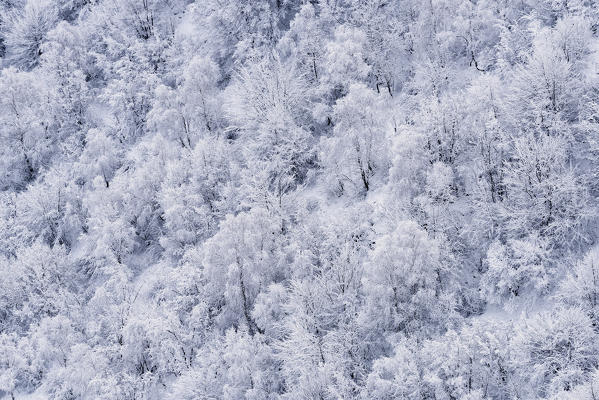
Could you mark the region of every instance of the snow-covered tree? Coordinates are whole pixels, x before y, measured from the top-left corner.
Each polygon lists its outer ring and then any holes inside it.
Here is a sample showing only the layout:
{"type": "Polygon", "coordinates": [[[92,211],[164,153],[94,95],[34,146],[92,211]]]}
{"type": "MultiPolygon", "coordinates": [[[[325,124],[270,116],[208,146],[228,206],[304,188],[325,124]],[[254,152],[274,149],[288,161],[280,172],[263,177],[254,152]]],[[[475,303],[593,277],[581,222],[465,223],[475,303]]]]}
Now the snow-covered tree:
{"type": "Polygon", "coordinates": [[[31,73],[18,71],[12,68],[0,70],[0,90],[3,94],[0,99],[1,118],[0,139],[2,146],[1,175],[0,180],[2,188],[22,188],[36,177],[39,170],[48,163],[54,144],[51,134],[48,130],[50,124],[48,120],[44,104],[45,89],[41,82],[31,73]]]}
{"type": "Polygon", "coordinates": [[[53,28],[58,21],[58,4],[53,0],[45,0],[39,1],[29,0],[23,2],[22,6],[10,9],[6,18],[3,18],[2,30],[3,44],[6,48],[6,56],[12,65],[18,68],[25,70],[29,70],[38,65],[40,57],[43,52],[42,45],[49,30],[53,28]]]}
{"type": "Polygon", "coordinates": [[[365,288],[367,295],[367,313],[372,329],[392,332],[402,331],[415,332],[431,325],[429,321],[436,321],[432,326],[443,325],[449,322],[453,311],[451,297],[443,292],[442,287],[446,274],[440,261],[440,246],[436,241],[429,238],[425,231],[418,227],[416,223],[409,221],[403,221],[390,233],[378,239],[365,275],[365,288]]]}
{"type": "Polygon", "coordinates": [[[384,110],[385,104],[378,94],[361,84],[355,84],[350,87],[348,95],[337,101],[334,110],[333,118],[335,125],[332,137],[323,139],[323,163],[330,178],[328,182],[332,189],[340,194],[346,191],[353,194],[368,192],[375,183],[384,182],[389,168],[388,146],[390,133],[384,110]]]}

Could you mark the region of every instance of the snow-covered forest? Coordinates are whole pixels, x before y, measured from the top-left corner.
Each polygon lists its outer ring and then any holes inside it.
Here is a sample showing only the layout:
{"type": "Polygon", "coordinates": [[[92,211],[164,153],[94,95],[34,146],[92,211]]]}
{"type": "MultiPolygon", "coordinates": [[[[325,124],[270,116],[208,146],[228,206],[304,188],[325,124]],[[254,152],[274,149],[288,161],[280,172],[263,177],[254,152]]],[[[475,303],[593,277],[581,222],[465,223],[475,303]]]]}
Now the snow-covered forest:
{"type": "Polygon", "coordinates": [[[429,400],[597,400],[599,390],[599,1],[587,0],[0,0],[0,398],[70,400],[262,400],[414,399],[429,400]]]}

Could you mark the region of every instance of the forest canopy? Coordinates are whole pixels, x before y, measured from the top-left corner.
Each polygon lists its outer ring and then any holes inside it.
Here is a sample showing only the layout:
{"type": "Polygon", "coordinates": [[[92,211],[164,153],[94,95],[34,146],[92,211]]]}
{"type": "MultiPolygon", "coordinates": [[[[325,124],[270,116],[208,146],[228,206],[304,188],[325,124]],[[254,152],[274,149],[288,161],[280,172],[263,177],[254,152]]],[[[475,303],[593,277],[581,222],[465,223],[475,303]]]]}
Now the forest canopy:
{"type": "Polygon", "coordinates": [[[599,388],[599,2],[589,0],[0,0],[0,399],[71,400],[243,399],[256,400],[418,399],[423,400],[596,400],[599,388]]]}

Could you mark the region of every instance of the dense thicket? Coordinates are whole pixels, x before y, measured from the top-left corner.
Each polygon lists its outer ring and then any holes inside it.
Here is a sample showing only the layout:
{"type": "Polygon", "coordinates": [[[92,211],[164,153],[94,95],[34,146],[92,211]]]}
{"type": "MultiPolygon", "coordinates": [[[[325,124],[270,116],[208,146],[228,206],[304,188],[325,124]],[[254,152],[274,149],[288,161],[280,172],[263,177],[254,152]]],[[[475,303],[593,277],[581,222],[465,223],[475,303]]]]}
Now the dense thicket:
{"type": "Polygon", "coordinates": [[[594,400],[599,397],[599,230],[599,3],[593,0],[0,0],[0,395],[8,399],[331,399],[555,399],[594,400]]]}

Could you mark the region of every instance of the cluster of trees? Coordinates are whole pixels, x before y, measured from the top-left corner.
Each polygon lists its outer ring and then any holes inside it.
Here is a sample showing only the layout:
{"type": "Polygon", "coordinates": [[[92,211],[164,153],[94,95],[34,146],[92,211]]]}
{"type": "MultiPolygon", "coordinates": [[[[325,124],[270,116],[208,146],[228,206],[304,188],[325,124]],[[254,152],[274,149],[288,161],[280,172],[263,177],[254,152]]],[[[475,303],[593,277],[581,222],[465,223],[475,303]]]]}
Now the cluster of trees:
{"type": "Polygon", "coordinates": [[[596,399],[599,395],[599,174],[599,3],[593,0],[398,0],[0,0],[0,397],[15,399],[31,394],[50,399],[457,399],[596,399]]]}

